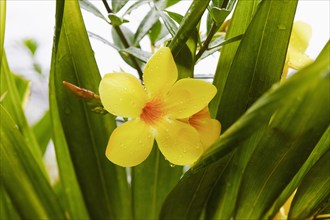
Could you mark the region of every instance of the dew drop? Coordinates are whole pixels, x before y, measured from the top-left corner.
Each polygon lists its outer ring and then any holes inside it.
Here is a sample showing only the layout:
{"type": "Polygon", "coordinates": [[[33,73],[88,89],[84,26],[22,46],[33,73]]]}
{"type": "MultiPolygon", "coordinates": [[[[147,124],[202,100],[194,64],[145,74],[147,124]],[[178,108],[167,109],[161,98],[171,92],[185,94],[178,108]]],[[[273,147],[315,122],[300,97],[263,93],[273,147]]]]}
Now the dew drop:
{"type": "Polygon", "coordinates": [[[170,167],[174,168],[175,166],[175,164],[169,163],[170,167]]]}
{"type": "Polygon", "coordinates": [[[183,153],[186,153],[188,151],[185,149],[183,149],[183,153]]]}

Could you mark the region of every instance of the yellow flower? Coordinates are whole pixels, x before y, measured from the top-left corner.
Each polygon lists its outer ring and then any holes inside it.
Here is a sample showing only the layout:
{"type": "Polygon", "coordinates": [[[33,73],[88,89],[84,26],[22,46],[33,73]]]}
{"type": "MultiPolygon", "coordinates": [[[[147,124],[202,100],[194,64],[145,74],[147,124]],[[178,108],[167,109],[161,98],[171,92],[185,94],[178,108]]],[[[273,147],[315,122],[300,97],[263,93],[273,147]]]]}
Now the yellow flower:
{"type": "MultiPolygon", "coordinates": [[[[102,103],[107,111],[115,115],[132,119],[115,129],[111,135],[106,151],[106,155],[110,161],[118,165],[127,167],[137,165],[144,161],[150,153],[155,139],[161,152],[170,163],[178,165],[184,165],[193,164],[200,156],[204,150],[203,143],[210,143],[215,141],[213,136],[206,136],[201,139],[200,132],[184,120],[194,118],[193,115],[205,108],[216,93],[216,87],[209,83],[200,80],[188,78],[177,80],[178,75],[176,66],[169,48],[165,47],[158,50],[150,59],[146,65],[143,78],[144,82],[144,86],[142,86],[138,79],[131,75],[126,73],[110,73],[105,75],[101,81],[99,89],[100,96],[102,103]]],[[[207,129],[204,124],[201,128],[205,134],[207,129]]],[[[210,130],[217,126],[212,125],[210,130]]]]}
{"type": "Polygon", "coordinates": [[[184,121],[192,126],[197,130],[200,135],[201,141],[204,148],[204,151],[209,147],[217,140],[220,135],[221,129],[221,125],[219,121],[211,118],[210,113],[208,107],[205,107],[200,111],[195,114],[189,118],[181,121],[184,121]]]}
{"type": "Polygon", "coordinates": [[[311,63],[313,61],[309,56],[305,54],[305,52],[308,47],[312,32],[311,26],[306,23],[300,21],[296,21],[293,25],[292,31],[289,44],[286,60],[284,70],[283,78],[285,78],[288,71],[288,68],[293,68],[291,69],[299,70],[311,63]]]}

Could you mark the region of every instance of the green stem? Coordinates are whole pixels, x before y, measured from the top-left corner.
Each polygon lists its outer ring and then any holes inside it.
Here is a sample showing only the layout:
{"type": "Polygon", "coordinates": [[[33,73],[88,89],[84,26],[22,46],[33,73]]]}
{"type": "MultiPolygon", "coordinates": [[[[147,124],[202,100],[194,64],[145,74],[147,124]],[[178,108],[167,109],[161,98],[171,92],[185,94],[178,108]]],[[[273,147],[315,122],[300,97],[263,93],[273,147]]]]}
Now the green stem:
{"type": "MultiPolygon", "coordinates": [[[[120,27],[118,26],[114,27],[115,30],[122,42],[125,48],[129,48],[130,46],[127,40],[120,27]]],[[[140,66],[137,61],[133,55],[130,54],[128,55],[136,69],[138,73],[140,79],[142,80],[143,73],[140,67],[140,66]]],[[[102,0],[103,3],[106,9],[109,14],[113,12],[108,4],[106,0],[102,0]]]]}
{"type": "Polygon", "coordinates": [[[209,33],[207,37],[202,46],[198,52],[196,56],[195,61],[196,62],[208,48],[209,45],[214,35],[217,31],[219,28],[218,26],[214,21],[213,24],[209,33]]]}

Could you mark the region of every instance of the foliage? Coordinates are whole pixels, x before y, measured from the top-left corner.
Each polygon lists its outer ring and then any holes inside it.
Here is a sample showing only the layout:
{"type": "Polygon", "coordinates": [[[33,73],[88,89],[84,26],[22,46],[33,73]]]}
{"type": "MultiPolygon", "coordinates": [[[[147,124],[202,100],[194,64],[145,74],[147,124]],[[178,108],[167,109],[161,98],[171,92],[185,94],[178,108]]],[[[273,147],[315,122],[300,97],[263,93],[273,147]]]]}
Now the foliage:
{"type": "MultiPolygon", "coordinates": [[[[210,1],[194,0],[186,13],[181,15],[171,11],[169,7],[180,2],[176,0],[158,0],[136,1],[128,5],[129,1],[103,1],[107,17],[88,0],[56,1],[56,19],[49,84],[50,109],[35,126],[30,126],[24,113],[24,104],[30,88],[28,82],[12,73],[8,65],[4,49],[6,1],[0,1],[0,57],[1,65],[0,112],[1,126],[0,141],[1,152],[0,219],[7,219],[273,219],[291,195],[293,199],[287,212],[289,219],[305,219],[313,217],[329,216],[330,180],[328,171],[330,155],[330,43],[328,42],[316,60],[285,80],[281,80],[298,0],[249,0],[214,0],[210,1]],[[194,77],[195,64],[213,53],[220,52],[218,64],[215,70],[213,84],[219,89],[209,108],[212,116],[222,123],[222,132],[219,138],[192,167],[170,166],[155,145],[147,160],[139,165],[129,168],[120,167],[110,162],[104,154],[110,135],[120,121],[110,114],[96,114],[104,112],[101,103],[96,99],[101,78],[88,36],[98,38],[116,49],[126,63],[133,67],[141,79],[144,66],[156,48],[164,46],[170,47],[179,72],[179,78],[194,77]],[[109,24],[111,30],[113,42],[87,31],[82,16],[81,7],[109,24]],[[56,184],[51,184],[43,159],[50,137],[54,143],[59,174],[56,184]],[[134,34],[126,25],[130,22],[125,17],[138,8],[149,4],[149,8],[134,34]],[[76,96],[63,85],[63,81],[72,83],[80,97],[76,96]],[[206,18],[207,33],[199,33],[203,14],[206,18]],[[152,51],[142,47],[140,40],[149,38],[152,51]],[[84,93],[92,94],[93,98],[85,99],[84,93]],[[233,10],[230,23],[225,21],[233,10]]],[[[26,39],[25,44],[32,54],[36,52],[37,43],[26,39]]]]}

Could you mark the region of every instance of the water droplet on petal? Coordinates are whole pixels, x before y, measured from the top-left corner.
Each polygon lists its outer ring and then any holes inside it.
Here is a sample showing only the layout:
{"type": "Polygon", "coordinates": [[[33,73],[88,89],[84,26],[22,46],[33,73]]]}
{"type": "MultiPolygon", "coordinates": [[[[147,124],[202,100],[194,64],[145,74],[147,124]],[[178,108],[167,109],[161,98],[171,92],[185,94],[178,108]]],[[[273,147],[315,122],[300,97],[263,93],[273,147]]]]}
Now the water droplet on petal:
{"type": "Polygon", "coordinates": [[[174,168],[175,166],[175,164],[169,163],[170,167],[174,168]]]}

